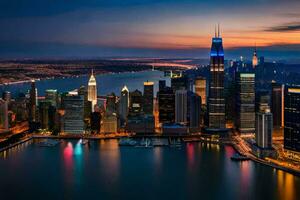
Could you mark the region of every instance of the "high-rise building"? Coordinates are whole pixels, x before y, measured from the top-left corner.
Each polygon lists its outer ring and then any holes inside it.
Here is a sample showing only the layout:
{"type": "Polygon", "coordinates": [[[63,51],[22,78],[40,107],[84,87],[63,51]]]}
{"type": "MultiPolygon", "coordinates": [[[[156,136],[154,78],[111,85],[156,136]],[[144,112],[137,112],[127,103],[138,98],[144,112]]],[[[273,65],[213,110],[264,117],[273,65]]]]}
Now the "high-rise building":
{"type": "Polygon", "coordinates": [[[92,133],[100,133],[100,131],[101,125],[100,127],[101,119],[101,113],[99,112],[95,112],[91,113],[91,120],[90,118],[91,124],[91,129],[92,133]]]}
{"type": "Polygon", "coordinates": [[[51,89],[47,89],[45,92],[45,99],[50,102],[51,102],[51,105],[55,107],[57,107],[58,101],[58,95],[57,90],[51,89]]]}
{"type": "Polygon", "coordinates": [[[6,131],[6,129],[7,131],[9,127],[8,116],[8,102],[2,99],[0,99],[0,129],[2,129],[6,131]]]}
{"type": "Polygon", "coordinates": [[[186,76],[182,75],[183,76],[176,77],[172,77],[171,80],[171,86],[174,92],[177,90],[187,90],[189,89],[188,84],[188,80],[186,76]]]}
{"type": "Polygon", "coordinates": [[[38,102],[37,100],[38,98],[37,89],[35,85],[35,81],[33,79],[31,83],[31,88],[29,92],[30,95],[29,100],[29,121],[32,122],[36,122],[37,120],[37,106],[38,102]]]}
{"type": "Polygon", "coordinates": [[[166,86],[166,80],[159,80],[159,91],[165,88],[166,86]]]}
{"type": "Polygon", "coordinates": [[[158,94],[159,115],[159,122],[162,123],[174,123],[175,121],[175,95],[171,87],[165,87],[164,89],[159,91],[158,94]]]}
{"type": "Polygon", "coordinates": [[[84,116],[85,120],[90,118],[90,114],[92,113],[92,102],[88,100],[88,92],[85,86],[80,86],[80,88],[78,90],[78,95],[80,95],[84,97],[84,116]]]}
{"type": "Polygon", "coordinates": [[[62,107],[65,111],[64,118],[63,129],[65,133],[78,134],[82,134],[84,131],[84,97],[75,92],[70,92],[68,93],[63,95],[62,98],[62,107]]]}
{"type": "Polygon", "coordinates": [[[273,115],[273,126],[278,128],[279,127],[283,127],[284,125],[284,89],[284,85],[276,83],[272,83],[272,96],[271,107],[271,111],[273,115]]]}
{"type": "Polygon", "coordinates": [[[130,92],[130,94],[129,115],[131,116],[135,116],[143,114],[143,97],[142,92],[138,91],[140,90],[136,90],[132,92],[130,92]]]}
{"type": "Polygon", "coordinates": [[[237,76],[237,101],[236,99],[237,113],[236,126],[239,131],[241,134],[254,133],[255,131],[255,74],[253,73],[239,73],[237,76]]]}
{"type": "Polygon", "coordinates": [[[255,68],[258,64],[258,59],[256,46],[253,54],[252,63],[252,67],[255,68]]]}
{"type": "Polygon", "coordinates": [[[49,109],[52,104],[50,101],[44,100],[46,101],[40,101],[39,104],[39,114],[40,128],[43,129],[49,129],[49,109]]]}
{"type": "Polygon", "coordinates": [[[224,87],[224,54],[222,40],[218,30],[218,34],[216,33],[214,38],[212,39],[212,43],[210,55],[210,77],[209,88],[208,109],[208,128],[213,129],[225,129],[225,110],[224,87]]]}
{"type": "Polygon", "coordinates": [[[88,101],[92,102],[92,112],[94,112],[95,105],[97,105],[97,87],[96,80],[93,73],[93,69],[92,72],[92,73],[89,80],[88,85],[88,101]]]}
{"type": "Polygon", "coordinates": [[[104,133],[117,133],[118,129],[118,121],[117,117],[115,113],[114,113],[110,115],[105,114],[104,116],[103,123],[101,127],[101,132],[104,133]]]}
{"type": "Polygon", "coordinates": [[[300,87],[286,86],[288,87],[285,87],[284,110],[284,149],[300,153],[300,87]]]}
{"type": "Polygon", "coordinates": [[[258,90],[260,91],[256,91],[255,97],[256,105],[256,112],[263,111],[267,109],[270,109],[270,94],[268,90],[258,90]]]}
{"type": "Polygon", "coordinates": [[[200,127],[201,119],[201,97],[194,93],[190,92],[188,94],[188,119],[190,128],[196,128],[196,129],[200,127]]]}
{"type": "Polygon", "coordinates": [[[114,93],[110,93],[112,94],[106,96],[106,115],[110,115],[118,113],[117,112],[117,97],[114,93]]]}
{"type": "Polygon", "coordinates": [[[266,149],[272,149],[272,142],[273,122],[273,118],[272,114],[269,109],[267,109],[256,113],[256,117],[255,136],[256,144],[259,148],[266,149]]]}
{"type": "Polygon", "coordinates": [[[144,113],[149,115],[153,115],[153,108],[154,92],[154,82],[150,82],[146,81],[148,82],[144,82],[144,96],[143,109],[144,113]]]}
{"type": "Polygon", "coordinates": [[[178,123],[187,124],[187,111],[188,113],[187,106],[187,90],[177,90],[175,93],[175,122],[178,123]]]}
{"type": "Polygon", "coordinates": [[[206,105],[206,79],[203,77],[197,77],[195,81],[195,93],[199,96],[201,97],[202,105],[206,105]]]}
{"type": "Polygon", "coordinates": [[[127,87],[125,86],[124,86],[121,91],[119,107],[119,114],[121,122],[122,127],[126,121],[128,116],[129,106],[129,91],[127,87]]]}

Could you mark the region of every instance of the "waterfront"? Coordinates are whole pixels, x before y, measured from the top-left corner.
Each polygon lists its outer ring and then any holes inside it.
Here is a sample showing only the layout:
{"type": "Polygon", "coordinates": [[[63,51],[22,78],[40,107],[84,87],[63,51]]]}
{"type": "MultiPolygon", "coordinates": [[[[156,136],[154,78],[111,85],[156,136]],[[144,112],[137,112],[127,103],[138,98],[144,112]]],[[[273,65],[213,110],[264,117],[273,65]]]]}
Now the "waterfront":
{"type": "Polygon", "coordinates": [[[250,161],[240,162],[234,162],[229,158],[235,153],[232,147],[206,143],[188,143],[180,148],[161,147],[147,148],[119,147],[117,140],[92,140],[90,146],[78,144],[78,140],[64,140],[56,147],[39,147],[35,142],[31,140],[1,153],[0,161],[1,171],[0,194],[3,199],[49,199],[93,199],[97,198],[106,199],[210,199],[295,199],[300,195],[300,178],[285,172],[250,161]]]}
{"type": "MultiPolygon", "coordinates": [[[[136,89],[143,91],[143,82],[148,81],[146,80],[155,82],[154,89],[155,95],[158,89],[158,80],[166,80],[168,85],[170,85],[170,78],[164,77],[164,73],[161,71],[143,71],[141,72],[134,72],[114,73],[97,75],[96,80],[98,84],[97,91],[98,89],[98,95],[105,95],[109,94],[113,92],[118,95],[125,84],[131,92],[136,89]]],[[[39,96],[44,95],[45,89],[56,89],[60,92],[67,92],[78,88],[83,85],[87,86],[89,76],[80,76],[78,77],[59,78],[51,79],[47,79],[36,81],[36,88],[37,86],[39,96]]],[[[25,93],[30,89],[30,82],[25,83],[21,83],[9,85],[0,85],[0,92],[6,91],[10,91],[14,95],[20,92],[25,93]]]]}

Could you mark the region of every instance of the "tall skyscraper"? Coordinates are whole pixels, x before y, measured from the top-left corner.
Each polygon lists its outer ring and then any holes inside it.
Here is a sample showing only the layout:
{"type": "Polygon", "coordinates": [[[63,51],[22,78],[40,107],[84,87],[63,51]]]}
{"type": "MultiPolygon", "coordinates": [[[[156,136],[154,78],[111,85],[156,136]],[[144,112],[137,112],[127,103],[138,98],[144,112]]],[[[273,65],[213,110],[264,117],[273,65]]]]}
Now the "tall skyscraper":
{"type": "Polygon", "coordinates": [[[276,128],[283,127],[284,125],[284,89],[284,85],[277,83],[272,83],[272,96],[271,107],[271,111],[273,115],[273,126],[276,128]]]}
{"type": "Polygon", "coordinates": [[[154,82],[150,82],[146,81],[148,82],[144,82],[144,98],[143,109],[144,113],[149,115],[153,115],[153,108],[154,92],[154,82]]]}
{"type": "Polygon", "coordinates": [[[258,60],[257,51],[256,46],[253,54],[252,63],[253,68],[257,68],[256,67],[258,64],[258,60]]]}
{"type": "MultiPolygon", "coordinates": [[[[294,151],[300,153],[300,87],[287,86],[285,89],[284,110],[284,148],[287,150],[294,151]]],[[[299,158],[300,160],[300,155],[299,158]]]]}
{"type": "Polygon", "coordinates": [[[68,93],[63,95],[62,98],[62,106],[65,111],[64,118],[64,123],[63,128],[65,133],[78,134],[82,134],[84,131],[84,96],[80,95],[77,95],[79,94],[74,92],[70,92],[68,93]]]}
{"type": "Polygon", "coordinates": [[[202,105],[206,105],[206,79],[203,77],[197,77],[195,81],[195,93],[199,96],[201,97],[202,105]]]}
{"type": "Polygon", "coordinates": [[[93,69],[92,72],[92,73],[89,80],[88,85],[88,101],[92,102],[92,112],[94,112],[94,108],[97,103],[97,87],[96,80],[93,73],[93,69]]]}
{"type": "Polygon", "coordinates": [[[119,107],[119,114],[121,122],[121,126],[122,124],[123,126],[126,121],[128,116],[129,104],[129,91],[127,87],[125,86],[124,86],[121,91],[119,107]]]}
{"type": "Polygon", "coordinates": [[[38,98],[37,89],[35,85],[35,81],[33,79],[31,83],[31,88],[29,92],[30,96],[29,103],[29,121],[32,122],[36,122],[37,120],[37,115],[36,117],[37,109],[37,101],[38,103],[37,98],[38,98]]]}
{"type": "Polygon", "coordinates": [[[236,99],[237,113],[236,126],[239,131],[241,134],[250,133],[254,133],[255,131],[255,74],[253,73],[239,73],[237,76],[237,101],[236,99]]]}
{"type": "Polygon", "coordinates": [[[187,90],[177,90],[175,93],[175,122],[178,123],[187,124],[187,111],[188,113],[187,106],[187,90]]]}
{"type": "Polygon", "coordinates": [[[256,113],[256,120],[255,133],[255,137],[256,143],[259,148],[266,149],[272,149],[272,142],[273,122],[273,117],[271,112],[270,114],[270,109],[265,109],[267,110],[262,110],[256,113]]]}
{"type": "Polygon", "coordinates": [[[218,30],[218,34],[216,33],[214,38],[212,39],[212,43],[210,55],[210,81],[209,88],[208,109],[208,127],[211,129],[225,129],[225,110],[224,87],[224,54],[222,40],[218,30]]]}
{"type": "Polygon", "coordinates": [[[174,123],[175,121],[175,95],[171,87],[165,87],[164,89],[158,92],[158,96],[159,112],[159,122],[162,123],[174,123]]]}
{"type": "Polygon", "coordinates": [[[45,92],[45,99],[50,102],[51,102],[51,105],[55,107],[57,107],[58,101],[58,95],[57,90],[49,89],[48,88],[45,92]]]}

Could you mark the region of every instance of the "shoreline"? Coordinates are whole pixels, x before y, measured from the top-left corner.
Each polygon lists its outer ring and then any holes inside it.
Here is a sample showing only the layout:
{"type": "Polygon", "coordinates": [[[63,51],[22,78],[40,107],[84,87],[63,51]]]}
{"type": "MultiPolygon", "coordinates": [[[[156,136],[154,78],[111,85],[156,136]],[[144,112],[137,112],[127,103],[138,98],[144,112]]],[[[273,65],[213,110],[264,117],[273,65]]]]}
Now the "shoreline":
{"type": "MultiPolygon", "coordinates": [[[[142,135],[134,136],[126,135],[110,136],[112,135],[104,136],[106,135],[94,136],[82,137],[82,135],[75,136],[73,135],[51,136],[53,135],[34,135],[34,134],[17,142],[9,145],[0,149],[0,153],[16,146],[25,142],[35,139],[53,139],[62,140],[69,139],[67,140],[78,139],[83,139],[81,138],[92,140],[107,140],[111,139],[132,138],[168,138],[172,137],[177,138],[181,138],[184,144],[185,143],[191,143],[195,142],[206,143],[224,145],[230,145],[237,153],[242,154],[231,140],[212,141],[206,140],[199,138],[199,136],[195,135],[182,135],[178,136],[174,135],[142,135]]],[[[265,161],[255,157],[249,156],[247,156],[251,161],[266,166],[271,167],[274,169],[283,171],[299,177],[300,177],[300,171],[299,171],[292,169],[283,167],[270,162],[265,161]]]]}
{"type": "MultiPolygon", "coordinates": [[[[90,75],[88,74],[82,74],[80,75],[76,75],[64,76],[60,76],[54,77],[56,76],[41,78],[33,78],[29,80],[25,80],[21,81],[22,80],[16,81],[18,80],[14,81],[5,83],[0,83],[0,87],[7,86],[12,86],[20,84],[27,84],[31,82],[32,80],[37,81],[42,81],[56,79],[61,79],[74,78],[78,78],[90,75]]],[[[146,70],[128,71],[112,72],[96,73],[95,76],[101,76],[111,74],[118,74],[129,73],[133,73],[144,72],[153,71],[152,69],[148,69],[146,70]]],[[[155,71],[161,71],[156,69],[155,69],[155,71]]]]}

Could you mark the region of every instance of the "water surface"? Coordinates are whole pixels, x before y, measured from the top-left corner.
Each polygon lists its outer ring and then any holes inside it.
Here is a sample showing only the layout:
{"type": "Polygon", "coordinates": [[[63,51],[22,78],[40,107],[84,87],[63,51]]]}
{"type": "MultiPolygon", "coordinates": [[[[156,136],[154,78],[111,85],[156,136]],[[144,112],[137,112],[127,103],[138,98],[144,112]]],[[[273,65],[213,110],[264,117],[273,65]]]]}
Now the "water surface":
{"type": "Polygon", "coordinates": [[[241,162],[234,162],[229,159],[235,153],[231,146],[221,146],[212,144],[194,143],[188,143],[180,149],[165,147],[147,148],[119,147],[117,140],[107,140],[93,141],[90,146],[78,144],[78,140],[64,140],[57,147],[40,147],[31,141],[7,151],[1,153],[0,162],[0,193],[1,199],[51,199],[229,199],[296,199],[300,194],[300,179],[288,173],[255,163],[251,161],[241,162]]]}

